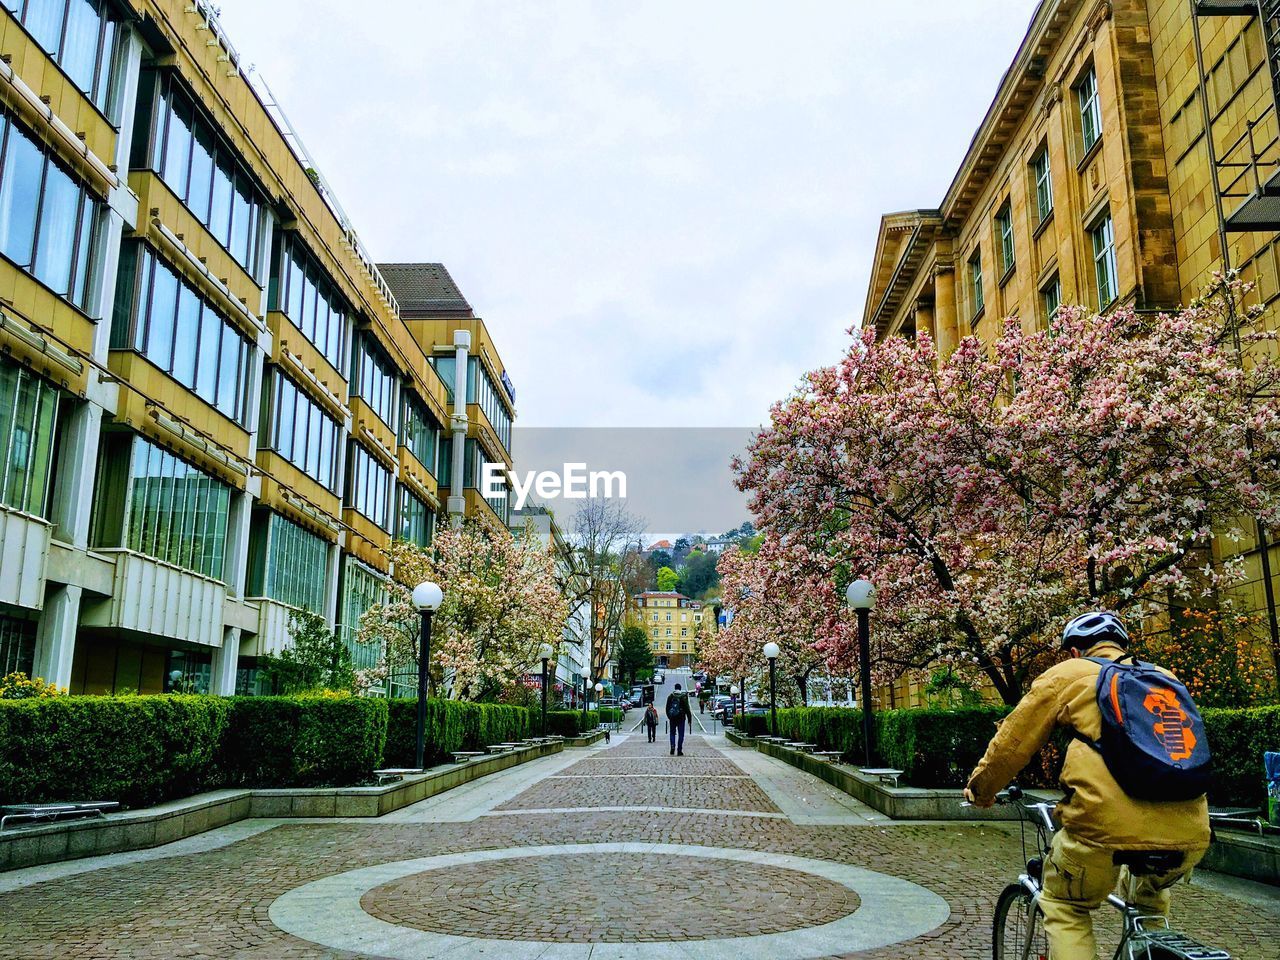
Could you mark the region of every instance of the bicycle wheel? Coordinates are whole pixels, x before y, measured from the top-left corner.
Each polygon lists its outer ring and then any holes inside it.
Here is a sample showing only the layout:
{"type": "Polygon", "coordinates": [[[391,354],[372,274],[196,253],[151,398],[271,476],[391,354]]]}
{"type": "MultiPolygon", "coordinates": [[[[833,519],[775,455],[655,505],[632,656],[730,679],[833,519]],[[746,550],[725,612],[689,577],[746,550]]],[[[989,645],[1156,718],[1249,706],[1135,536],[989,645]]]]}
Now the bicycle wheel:
{"type": "Polygon", "coordinates": [[[1048,960],[1048,947],[1043,924],[1043,915],[1031,896],[1020,884],[1012,884],[1002,891],[995,908],[993,931],[993,960],[1048,960]]]}

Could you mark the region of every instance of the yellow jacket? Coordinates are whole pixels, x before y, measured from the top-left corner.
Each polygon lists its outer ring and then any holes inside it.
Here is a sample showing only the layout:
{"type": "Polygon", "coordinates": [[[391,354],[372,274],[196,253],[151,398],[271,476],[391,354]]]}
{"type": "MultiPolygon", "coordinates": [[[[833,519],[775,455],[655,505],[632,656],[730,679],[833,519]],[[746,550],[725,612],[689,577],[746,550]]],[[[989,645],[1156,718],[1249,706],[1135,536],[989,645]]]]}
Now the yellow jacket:
{"type": "MultiPolygon", "coordinates": [[[[1072,738],[1059,782],[1066,794],[1055,815],[1072,836],[1088,844],[1109,849],[1153,849],[1192,850],[1206,847],[1210,843],[1207,798],[1174,802],[1137,801],[1124,793],[1110,774],[1100,754],[1089,745],[1072,738]]],[[[1096,700],[1096,685],[1101,666],[1083,658],[1060,662],[1040,675],[1014,711],[1002,722],[967,784],[978,802],[988,802],[1019,773],[1059,727],[1071,729],[1096,742],[1101,736],[1102,718],[1096,700]]],[[[1090,647],[1085,656],[1115,660],[1126,654],[1120,646],[1108,641],[1090,647]]]]}

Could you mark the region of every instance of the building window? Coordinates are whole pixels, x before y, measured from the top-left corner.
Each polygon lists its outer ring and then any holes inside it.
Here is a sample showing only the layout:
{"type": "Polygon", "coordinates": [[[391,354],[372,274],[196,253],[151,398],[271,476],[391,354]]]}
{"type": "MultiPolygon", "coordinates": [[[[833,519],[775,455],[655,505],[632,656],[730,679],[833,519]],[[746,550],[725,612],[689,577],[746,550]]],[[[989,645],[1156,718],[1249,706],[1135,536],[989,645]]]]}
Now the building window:
{"type": "Polygon", "coordinates": [[[975,250],[969,261],[970,284],[972,303],[971,317],[975,319],[982,313],[985,305],[984,296],[982,267],[980,250],[975,250]]]}
{"type": "Polygon", "coordinates": [[[0,360],[0,504],[24,512],[43,517],[46,513],[53,455],[59,394],[56,388],[41,378],[6,360],[0,360]]]}
{"type": "Polygon", "coordinates": [[[1095,68],[1091,65],[1076,87],[1076,92],[1080,115],[1083,152],[1088,153],[1100,138],[1102,130],[1097,80],[1095,68]]]}
{"type": "Polygon", "coordinates": [[[273,450],[332,492],[338,492],[337,455],[341,429],[307,394],[277,368],[272,368],[269,390],[268,420],[263,429],[263,448],[273,450]]]}
{"type": "Polygon", "coordinates": [[[434,477],[437,444],[441,427],[432,416],[424,404],[406,389],[404,396],[400,442],[434,477]]]}
{"type": "Polygon", "coordinates": [[[347,368],[346,357],[349,323],[349,314],[344,300],[318,263],[295,235],[277,231],[272,258],[272,274],[269,285],[269,309],[284,313],[299,330],[320,352],[336,371],[345,372],[347,368]]]}
{"type": "Polygon", "coordinates": [[[211,688],[212,673],[211,662],[211,654],[175,649],[167,652],[166,668],[162,687],[163,693],[192,694],[208,694],[211,688]]]}
{"type": "Polygon", "coordinates": [[[510,450],[512,419],[499,395],[499,391],[478,356],[473,355],[468,358],[468,385],[467,402],[479,405],[495,431],[505,450],[510,450]]]}
{"type": "Polygon", "coordinates": [[[688,637],[688,628],[683,626],[680,630],[680,637],[688,637]]]}
{"type": "Polygon", "coordinates": [[[672,614],[668,612],[668,613],[665,614],[665,618],[668,623],[672,620],[672,614]]]}
{"type": "Polygon", "coordinates": [[[37,43],[104,115],[116,121],[117,106],[113,81],[118,20],[105,0],[4,0],[4,5],[25,28],[37,43]]]}
{"type": "Polygon", "coordinates": [[[429,546],[433,535],[434,515],[424,500],[416,496],[402,484],[399,488],[399,520],[397,536],[422,548],[429,546]]]}
{"type": "Polygon", "coordinates": [[[29,134],[5,113],[0,114],[0,253],[61,297],[85,311],[92,293],[90,280],[96,249],[99,219],[103,204],[46,153],[29,134]]]}
{"type": "Polygon", "coordinates": [[[141,243],[134,241],[122,246],[112,333],[112,348],[134,350],[232,420],[244,425],[248,411],[250,343],[184,280],[141,243]]]}
{"type": "Polygon", "coordinates": [[[376,643],[362,643],[357,640],[361,617],[374,605],[386,602],[387,596],[384,578],[352,557],[345,555],[343,559],[339,611],[337,627],[340,638],[344,641],[351,654],[353,667],[357,669],[369,669],[375,667],[382,658],[382,651],[376,643]]]}
{"type": "Polygon", "coordinates": [[[250,549],[249,593],[317,613],[324,612],[330,543],[278,514],[270,513],[250,527],[250,549]]]}
{"type": "Polygon", "coordinates": [[[1042,223],[1048,219],[1053,212],[1053,202],[1052,179],[1048,148],[1044,147],[1036,156],[1032,163],[1032,171],[1034,179],[1038,222],[1042,223]]]}
{"type": "Polygon", "coordinates": [[[131,164],[136,168],[146,167],[156,172],[189,211],[252,277],[261,282],[263,230],[268,200],[228,142],[220,134],[215,124],[206,118],[174,72],[143,71],[139,81],[139,107],[131,164]]]}
{"type": "Polygon", "coordinates": [[[396,370],[391,361],[368,333],[358,336],[353,352],[350,396],[359,396],[384,423],[394,431],[397,427],[396,406],[398,402],[396,390],[396,370]]]}
{"type": "Polygon", "coordinates": [[[345,506],[352,508],[384,530],[388,530],[388,512],[392,475],[378,460],[361,445],[352,440],[350,447],[348,482],[346,487],[347,501],[345,506]]]}
{"type": "Polygon", "coordinates": [[[110,547],[120,546],[213,579],[223,578],[231,488],[141,437],[123,432],[104,436],[94,511],[94,538],[96,545],[110,547]]]}
{"type": "Polygon", "coordinates": [[[672,633],[672,629],[670,628],[666,628],[665,631],[665,636],[669,637],[673,635],[672,633]]]}
{"type": "Polygon", "coordinates": [[[996,215],[995,223],[1001,258],[1002,276],[1012,272],[1016,263],[1013,224],[1010,202],[1007,201],[996,215]]]}
{"type": "Polygon", "coordinates": [[[1061,305],[1062,290],[1060,277],[1056,274],[1052,279],[1041,291],[1042,301],[1046,322],[1050,323],[1054,320],[1061,305]]]}
{"type": "Polygon", "coordinates": [[[25,620],[0,613],[0,676],[6,676],[17,671],[28,676],[33,675],[37,625],[34,621],[25,620]]]}
{"type": "Polygon", "coordinates": [[[1098,295],[1098,309],[1102,310],[1115,300],[1118,294],[1117,267],[1114,240],[1113,222],[1109,211],[1096,224],[1090,232],[1092,240],[1098,295]]]}

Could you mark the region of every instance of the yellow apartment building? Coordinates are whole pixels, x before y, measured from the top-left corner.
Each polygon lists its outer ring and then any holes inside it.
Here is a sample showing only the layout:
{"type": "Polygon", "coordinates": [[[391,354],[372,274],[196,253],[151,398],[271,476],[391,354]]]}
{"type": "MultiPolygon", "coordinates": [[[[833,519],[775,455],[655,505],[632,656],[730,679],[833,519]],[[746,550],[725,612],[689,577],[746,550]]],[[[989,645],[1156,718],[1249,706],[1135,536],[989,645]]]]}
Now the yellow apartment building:
{"type": "Polygon", "coordinates": [[[0,28],[0,674],[19,669],[80,693],[255,690],[257,658],[284,649],[292,609],[318,611],[349,640],[358,666],[372,666],[380,652],[353,642],[360,615],[383,595],[388,571],[383,549],[397,536],[426,545],[439,518],[487,511],[505,521],[505,503],[485,503],[468,485],[469,451],[508,463],[515,394],[490,336],[439,263],[377,267],[265,82],[250,78],[207,0],[4,0],[0,28]],[[439,276],[443,303],[419,296],[413,279],[439,276]],[[468,371],[467,388],[454,398],[451,362],[468,371]]]}
{"type": "Polygon", "coordinates": [[[711,615],[701,602],[687,597],[677,592],[646,591],[633,596],[633,617],[649,636],[650,646],[658,666],[664,668],[693,665],[696,651],[696,639],[704,614],[711,615]]]}
{"type": "MultiPolygon", "coordinates": [[[[1280,294],[1277,240],[1280,235],[1280,158],[1276,108],[1280,3],[1245,0],[1044,0],[1028,7],[1031,23],[952,182],[937,206],[883,216],[862,321],[882,336],[928,332],[945,355],[970,333],[991,341],[1005,318],[1016,315],[1027,329],[1042,328],[1061,303],[1081,303],[1101,311],[1128,304],[1142,310],[1173,309],[1195,297],[1216,270],[1233,267],[1258,284],[1255,296],[1271,305],[1280,294]]],[[[1274,624],[1275,532],[1262,531],[1242,548],[1248,574],[1237,598],[1274,624]]],[[[920,694],[906,678],[891,696],[899,704],[920,694]]],[[[1241,545],[1217,544],[1214,549],[1238,551],[1241,545]]]]}

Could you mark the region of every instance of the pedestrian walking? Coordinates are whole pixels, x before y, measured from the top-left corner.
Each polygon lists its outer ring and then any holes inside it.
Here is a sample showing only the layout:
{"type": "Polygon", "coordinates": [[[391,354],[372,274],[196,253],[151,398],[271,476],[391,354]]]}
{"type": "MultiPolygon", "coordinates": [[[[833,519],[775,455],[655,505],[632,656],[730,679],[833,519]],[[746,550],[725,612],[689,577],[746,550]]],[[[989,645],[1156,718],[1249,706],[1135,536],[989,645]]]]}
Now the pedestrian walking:
{"type": "Polygon", "coordinates": [[[675,683],[673,694],[669,694],[665,706],[665,711],[668,721],[671,755],[683,755],[683,745],[685,736],[686,724],[692,725],[692,716],[687,694],[683,692],[681,683],[675,683]]]}
{"type": "Polygon", "coordinates": [[[656,708],[652,702],[646,708],[643,721],[646,726],[649,744],[656,742],[656,732],[659,718],[656,708]]]}

